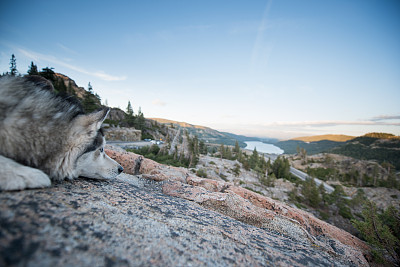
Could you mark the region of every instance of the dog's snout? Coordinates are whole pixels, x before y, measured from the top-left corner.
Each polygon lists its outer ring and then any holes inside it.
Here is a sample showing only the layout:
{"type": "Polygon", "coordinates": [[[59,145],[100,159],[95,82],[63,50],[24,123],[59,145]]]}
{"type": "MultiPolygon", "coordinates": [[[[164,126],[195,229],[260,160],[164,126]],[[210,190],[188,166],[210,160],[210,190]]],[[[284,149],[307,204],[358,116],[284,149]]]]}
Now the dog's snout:
{"type": "Polygon", "coordinates": [[[122,173],[124,169],[123,168],[123,167],[119,165],[118,168],[118,172],[121,173],[122,173]]]}

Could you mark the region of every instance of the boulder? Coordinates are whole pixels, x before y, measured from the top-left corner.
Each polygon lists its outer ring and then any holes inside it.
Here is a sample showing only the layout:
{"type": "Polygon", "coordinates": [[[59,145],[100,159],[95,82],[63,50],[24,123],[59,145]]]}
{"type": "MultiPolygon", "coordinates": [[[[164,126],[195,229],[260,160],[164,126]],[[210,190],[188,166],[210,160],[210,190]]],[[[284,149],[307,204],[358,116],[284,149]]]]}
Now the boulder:
{"type": "Polygon", "coordinates": [[[120,141],[131,142],[140,141],[141,139],[141,131],[134,128],[118,127],[110,127],[104,129],[105,138],[110,141],[120,141]]]}

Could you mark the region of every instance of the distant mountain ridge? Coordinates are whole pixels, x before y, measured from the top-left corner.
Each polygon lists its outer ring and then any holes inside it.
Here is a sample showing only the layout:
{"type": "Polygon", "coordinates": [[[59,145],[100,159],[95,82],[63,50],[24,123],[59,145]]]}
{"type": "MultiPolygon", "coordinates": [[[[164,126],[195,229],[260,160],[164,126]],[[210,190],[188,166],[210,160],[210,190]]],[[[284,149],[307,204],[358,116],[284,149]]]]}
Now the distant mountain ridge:
{"type": "Polygon", "coordinates": [[[290,139],[290,140],[294,140],[306,142],[315,142],[325,140],[337,142],[345,142],[350,140],[356,138],[356,136],[342,135],[331,134],[327,134],[325,135],[320,135],[310,136],[298,137],[290,139]]]}
{"type": "Polygon", "coordinates": [[[384,162],[392,164],[397,170],[400,170],[400,137],[392,134],[380,133],[370,133],[365,135],[364,135],[348,141],[341,145],[332,149],[330,153],[340,154],[351,157],[364,160],[375,160],[382,164],[384,162]]]}
{"type": "Polygon", "coordinates": [[[392,134],[384,133],[368,133],[364,135],[350,139],[344,142],[322,139],[328,136],[318,136],[314,139],[310,138],[295,138],[290,140],[278,142],[275,145],[279,147],[285,151],[285,154],[296,154],[301,147],[306,150],[308,155],[311,155],[325,152],[328,153],[340,154],[362,160],[375,160],[380,163],[386,162],[392,164],[396,169],[400,170],[400,137],[392,134]],[[319,140],[317,141],[304,141],[302,140],[319,140]]]}
{"type": "Polygon", "coordinates": [[[148,118],[148,119],[156,121],[159,123],[166,124],[172,124],[177,125],[181,127],[188,128],[206,129],[212,129],[204,126],[195,125],[188,123],[184,122],[180,122],[172,120],[161,118],[148,118]]]}
{"type": "Polygon", "coordinates": [[[239,140],[233,135],[228,133],[220,132],[211,128],[203,126],[195,125],[188,123],[184,122],[180,122],[167,119],[159,118],[148,118],[148,119],[164,125],[166,124],[176,128],[179,127],[183,128],[188,131],[189,134],[196,135],[201,140],[205,141],[206,143],[217,144],[221,144],[233,146],[235,145],[236,141],[238,141],[240,147],[244,148],[247,145],[243,141],[239,140]]]}

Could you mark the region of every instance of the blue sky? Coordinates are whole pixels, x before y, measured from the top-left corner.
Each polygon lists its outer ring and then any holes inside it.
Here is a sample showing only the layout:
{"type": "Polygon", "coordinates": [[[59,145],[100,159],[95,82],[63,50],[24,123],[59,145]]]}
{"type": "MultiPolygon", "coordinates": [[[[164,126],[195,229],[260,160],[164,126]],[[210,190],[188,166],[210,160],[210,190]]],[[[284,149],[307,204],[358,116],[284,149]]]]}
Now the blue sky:
{"type": "Polygon", "coordinates": [[[387,132],[400,135],[400,2],[395,0],[372,1],[368,0],[303,1],[293,0],[257,1],[113,1],[15,1],[0,1],[0,72],[8,71],[11,54],[16,54],[18,71],[25,74],[31,61],[35,62],[39,68],[54,67],[55,71],[69,76],[84,88],[90,82],[97,93],[112,106],[125,109],[129,99],[136,111],[140,105],[146,117],[158,117],[207,126],[220,130],[253,136],[285,138],[319,134],[339,134],[360,135],[371,131],[387,132]]]}

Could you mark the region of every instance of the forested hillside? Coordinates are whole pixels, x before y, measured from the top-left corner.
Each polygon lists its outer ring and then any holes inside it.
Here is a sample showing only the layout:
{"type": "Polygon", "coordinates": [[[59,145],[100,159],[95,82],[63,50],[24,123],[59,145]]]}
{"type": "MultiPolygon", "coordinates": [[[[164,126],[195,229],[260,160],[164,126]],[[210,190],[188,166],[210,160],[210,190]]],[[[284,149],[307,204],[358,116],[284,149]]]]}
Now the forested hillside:
{"type": "Polygon", "coordinates": [[[371,133],[354,139],[349,141],[342,145],[332,149],[331,152],[334,153],[352,157],[357,159],[374,160],[378,161],[380,163],[387,163],[393,165],[396,169],[400,169],[400,139],[395,136],[390,134],[376,133],[371,133]]]}

